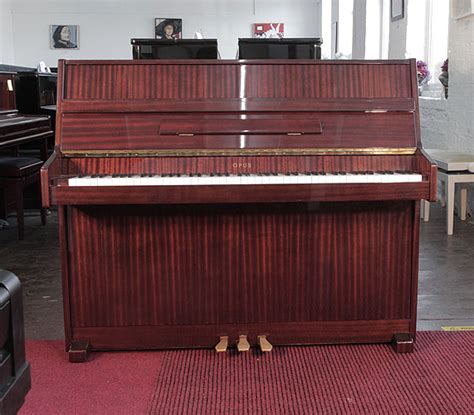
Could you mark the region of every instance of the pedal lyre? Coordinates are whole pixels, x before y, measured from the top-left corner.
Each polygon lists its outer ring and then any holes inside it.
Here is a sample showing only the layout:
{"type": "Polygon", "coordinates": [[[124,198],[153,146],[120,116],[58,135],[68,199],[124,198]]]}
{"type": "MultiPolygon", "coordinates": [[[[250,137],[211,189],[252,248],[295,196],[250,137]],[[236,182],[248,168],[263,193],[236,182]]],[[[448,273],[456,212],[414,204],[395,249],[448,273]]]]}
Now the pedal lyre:
{"type": "Polygon", "coordinates": [[[215,347],[216,352],[218,353],[225,352],[227,351],[229,338],[228,336],[222,336],[221,335],[220,340],[216,346],[215,347]]]}
{"type": "Polygon", "coordinates": [[[250,345],[247,339],[247,336],[245,335],[240,335],[238,340],[237,343],[237,348],[239,352],[246,352],[250,350],[250,345]]]}
{"type": "Polygon", "coordinates": [[[268,341],[265,335],[259,335],[257,338],[258,343],[262,352],[271,352],[273,348],[272,344],[268,341]]]}

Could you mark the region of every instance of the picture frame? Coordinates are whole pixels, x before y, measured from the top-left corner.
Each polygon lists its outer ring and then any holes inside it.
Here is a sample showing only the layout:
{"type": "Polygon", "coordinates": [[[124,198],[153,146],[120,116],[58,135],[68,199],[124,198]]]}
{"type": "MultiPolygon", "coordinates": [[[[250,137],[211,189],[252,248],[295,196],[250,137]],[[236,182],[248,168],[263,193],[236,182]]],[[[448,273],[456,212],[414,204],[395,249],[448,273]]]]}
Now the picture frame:
{"type": "Polygon", "coordinates": [[[49,26],[50,30],[50,49],[58,50],[61,49],[71,49],[75,50],[79,49],[79,25],[59,25],[53,24],[49,26]]]}
{"type": "Polygon", "coordinates": [[[403,19],[405,15],[405,1],[403,0],[391,0],[391,20],[392,22],[403,19]]]}
{"type": "Polygon", "coordinates": [[[155,38],[158,39],[170,39],[168,40],[177,39],[182,39],[182,18],[155,18],[155,38]]]}
{"type": "Polygon", "coordinates": [[[284,23],[253,23],[253,38],[284,38],[284,23]]]}

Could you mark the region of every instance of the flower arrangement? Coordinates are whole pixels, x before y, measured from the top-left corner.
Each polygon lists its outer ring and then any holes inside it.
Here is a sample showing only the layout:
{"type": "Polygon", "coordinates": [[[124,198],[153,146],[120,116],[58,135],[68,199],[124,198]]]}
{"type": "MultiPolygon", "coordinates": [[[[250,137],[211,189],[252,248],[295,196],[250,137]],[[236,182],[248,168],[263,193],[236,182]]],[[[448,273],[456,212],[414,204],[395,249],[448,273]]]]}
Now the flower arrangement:
{"type": "Polygon", "coordinates": [[[449,78],[448,73],[449,59],[446,59],[441,67],[442,72],[439,76],[439,80],[443,86],[445,94],[445,98],[448,98],[448,82],[449,78]]]}
{"type": "Polygon", "coordinates": [[[446,72],[446,73],[448,72],[449,60],[450,59],[446,59],[441,67],[442,72],[446,72]]]}
{"type": "Polygon", "coordinates": [[[420,86],[427,83],[431,78],[431,75],[429,70],[428,69],[428,65],[424,61],[420,60],[416,62],[417,66],[417,73],[418,85],[420,86]]]}

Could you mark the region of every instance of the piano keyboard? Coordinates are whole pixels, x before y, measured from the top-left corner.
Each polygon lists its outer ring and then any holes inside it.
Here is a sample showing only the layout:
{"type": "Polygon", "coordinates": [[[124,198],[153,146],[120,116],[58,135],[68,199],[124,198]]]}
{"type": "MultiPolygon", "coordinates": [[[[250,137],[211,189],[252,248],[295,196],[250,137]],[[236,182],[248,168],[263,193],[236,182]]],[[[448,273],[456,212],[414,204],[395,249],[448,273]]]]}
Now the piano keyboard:
{"type": "Polygon", "coordinates": [[[119,175],[101,176],[97,175],[72,177],[68,179],[68,186],[84,186],[88,187],[101,186],[177,186],[200,185],[275,185],[298,184],[352,184],[399,183],[422,182],[422,175],[410,172],[371,172],[369,173],[345,173],[329,174],[325,173],[257,174],[242,174],[238,175],[222,174],[216,174],[206,175],[202,174],[184,175],[173,174],[153,175],[119,175]]]}

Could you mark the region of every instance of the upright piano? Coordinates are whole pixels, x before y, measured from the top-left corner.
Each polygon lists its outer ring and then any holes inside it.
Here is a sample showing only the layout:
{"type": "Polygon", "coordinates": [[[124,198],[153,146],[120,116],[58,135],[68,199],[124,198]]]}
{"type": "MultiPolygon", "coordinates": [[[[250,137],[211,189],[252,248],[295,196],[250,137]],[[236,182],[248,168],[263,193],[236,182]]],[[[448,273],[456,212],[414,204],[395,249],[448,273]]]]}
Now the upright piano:
{"type": "Polygon", "coordinates": [[[49,116],[34,116],[21,114],[18,110],[15,92],[15,82],[17,75],[15,72],[0,71],[0,151],[6,149],[14,149],[23,144],[34,142],[39,142],[39,145],[42,159],[46,161],[47,155],[47,147],[46,140],[54,134],[51,129],[49,116]]]}
{"type": "MultiPolygon", "coordinates": [[[[27,145],[32,147],[39,152],[41,160],[46,161],[48,155],[47,140],[54,135],[53,131],[50,124],[50,117],[45,115],[25,115],[18,112],[15,91],[15,81],[17,76],[16,72],[6,71],[0,71],[0,164],[1,162],[1,154],[9,155],[12,153],[18,157],[20,147],[27,145]]],[[[16,200],[16,195],[14,191],[5,187],[0,185],[0,220],[6,219],[9,212],[15,210],[16,200]]]]}
{"type": "Polygon", "coordinates": [[[412,351],[416,327],[420,199],[435,200],[437,167],[426,157],[421,146],[415,61],[330,61],[302,60],[172,61],[138,60],[134,61],[60,61],[57,134],[55,152],[42,169],[43,200],[46,206],[58,205],[66,342],[71,361],[84,361],[89,350],[155,349],[216,346],[219,352],[237,344],[239,352],[258,345],[266,352],[274,345],[285,345],[392,342],[398,352],[412,351]]]}
{"type": "MultiPolygon", "coordinates": [[[[52,125],[54,130],[56,111],[57,79],[57,73],[52,73],[33,71],[18,71],[16,77],[16,99],[19,112],[26,114],[44,114],[50,116],[52,125]]],[[[51,149],[54,145],[54,140],[52,138],[51,145],[51,149]]]]}

